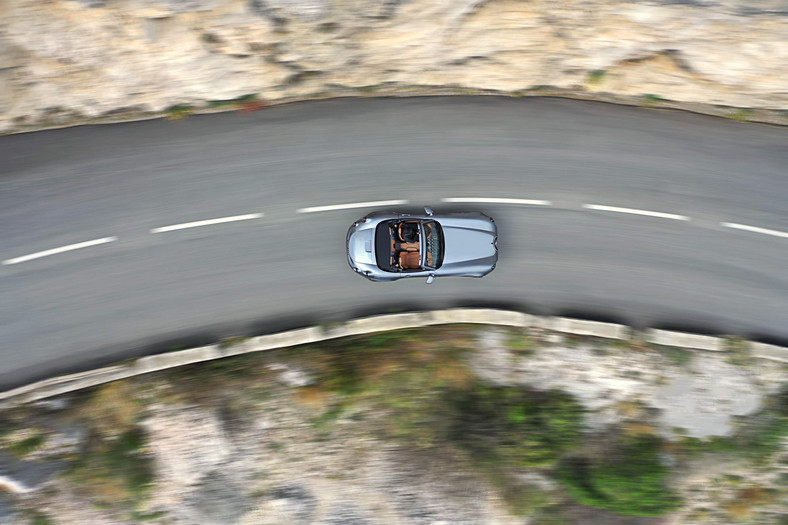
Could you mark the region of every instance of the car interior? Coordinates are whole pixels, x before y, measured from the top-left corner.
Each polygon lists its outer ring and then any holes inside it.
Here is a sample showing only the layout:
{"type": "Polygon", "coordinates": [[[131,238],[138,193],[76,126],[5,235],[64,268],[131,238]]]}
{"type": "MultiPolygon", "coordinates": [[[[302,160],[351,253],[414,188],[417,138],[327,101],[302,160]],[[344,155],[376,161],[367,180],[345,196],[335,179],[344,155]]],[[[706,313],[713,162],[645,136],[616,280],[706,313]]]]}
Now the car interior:
{"type": "Polygon", "coordinates": [[[402,221],[390,225],[391,241],[391,266],[402,271],[412,271],[421,269],[420,252],[420,231],[418,221],[402,221]]]}

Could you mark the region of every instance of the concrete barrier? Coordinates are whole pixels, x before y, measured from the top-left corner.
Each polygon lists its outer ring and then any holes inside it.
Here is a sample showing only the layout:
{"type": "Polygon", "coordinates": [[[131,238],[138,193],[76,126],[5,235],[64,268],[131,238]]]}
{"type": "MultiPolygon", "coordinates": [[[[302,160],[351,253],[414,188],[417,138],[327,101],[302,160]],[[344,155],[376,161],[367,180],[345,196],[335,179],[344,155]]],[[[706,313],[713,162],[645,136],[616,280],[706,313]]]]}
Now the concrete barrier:
{"type": "MultiPolygon", "coordinates": [[[[536,316],[515,311],[494,309],[455,308],[443,310],[373,316],[325,326],[316,326],[244,339],[234,344],[218,344],[138,358],[131,363],[48,379],[0,393],[0,407],[7,407],[63,394],[138,375],[237,355],[303,345],[337,338],[410,328],[449,324],[479,324],[520,328],[534,328],[578,335],[620,340],[629,338],[631,330],[623,325],[570,318],[536,316]]],[[[727,349],[727,338],[652,329],[644,331],[644,340],[654,344],[719,352],[727,349]]],[[[788,363],[788,348],[751,342],[750,349],[752,357],[788,363]]]]}
{"type": "Polygon", "coordinates": [[[715,337],[681,332],[651,329],[645,331],[645,340],[651,343],[660,345],[712,351],[724,351],[726,348],[726,339],[722,337],[715,337]]]}
{"type": "Polygon", "coordinates": [[[551,328],[555,331],[577,335],[591,336],[609,339],[615,339],[620,340],[629,338],[629,329],[624,326],[616,324],[568,318],[555,318],[551,328]]]}
{"type": "Polygon", "coordinates": [[[136,360],[132,366],[135,375],[143,374],[175,367],[202,362],[223,357],[217,345],[207,346],[155,355],[143,357],[136,360]]]}
{"type": "Polygon", "coordinates": [[[750,353],[752,357],[770,360],[784,363],[788,363],[788,348],[772,345],[760,343],[750,343],[750,353]]]}

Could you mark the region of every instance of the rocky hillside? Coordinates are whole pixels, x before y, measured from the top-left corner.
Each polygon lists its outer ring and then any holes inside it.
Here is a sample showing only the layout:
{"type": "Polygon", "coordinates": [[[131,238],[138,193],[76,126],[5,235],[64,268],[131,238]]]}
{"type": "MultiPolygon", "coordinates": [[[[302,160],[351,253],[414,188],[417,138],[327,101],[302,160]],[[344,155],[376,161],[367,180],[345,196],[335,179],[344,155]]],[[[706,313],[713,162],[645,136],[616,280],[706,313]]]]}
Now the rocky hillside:
{"type": "Polygon", "coordinates": [[[459,326],[377,334],[237,357],[117,381],[89,391],[0,412],[0,506],[0,523],[7,524],[236,524],[531,524],[636,525],[748,523],[785,524],[788,492],[788,370],[772,362],[753,359],[741,351],[720,355],[543,332],[459,326]]]}
{"type": "Polygon", "coordinates": [[[0,3],[0,130],[110,114],[142,114],[186,105],[198,106],[255,94],[267,101],[361,90],[447,86],[523,94],[549,86],[591,98],[600,93],[753,108],[788,109],[788,0],[701,0],[683,1],[537,0],[377,0],[370,2],[333,0],[8,0],[0,3]]]}

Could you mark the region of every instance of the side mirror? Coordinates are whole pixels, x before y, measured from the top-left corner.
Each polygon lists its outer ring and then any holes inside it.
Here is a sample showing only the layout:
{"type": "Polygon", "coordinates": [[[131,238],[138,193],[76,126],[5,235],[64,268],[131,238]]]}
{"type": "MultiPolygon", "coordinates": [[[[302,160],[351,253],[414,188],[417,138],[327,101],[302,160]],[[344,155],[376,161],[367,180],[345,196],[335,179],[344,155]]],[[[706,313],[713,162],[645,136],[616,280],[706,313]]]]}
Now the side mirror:
{"type": "Polygon", "coordinates": [[[426,282],[426,284],[430,284],[434,282],[435,278],[435,274],[430,274],[427,279],[426,282]]]}
{"type": "Polygon", "coordinates": [[[433,210],[429,207],[426,207],[424,208],[427,215],[428,216],[433,216],[434,214],[433,210]]]}

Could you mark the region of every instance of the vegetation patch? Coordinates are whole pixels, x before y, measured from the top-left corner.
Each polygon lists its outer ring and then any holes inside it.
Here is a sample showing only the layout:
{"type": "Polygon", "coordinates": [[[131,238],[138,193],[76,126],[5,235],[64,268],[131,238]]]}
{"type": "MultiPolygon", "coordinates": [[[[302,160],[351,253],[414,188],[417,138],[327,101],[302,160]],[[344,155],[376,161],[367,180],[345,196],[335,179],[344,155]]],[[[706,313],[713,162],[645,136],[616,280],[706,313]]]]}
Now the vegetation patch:
{"type": "Polygon", "coordinates": [[[115,439],[107,439],[95,435],[91,436],[86,449],[69,467],[66,475],[78,488],[81,493],[100,506],[113,506],[120,505],[132,509],[138,501],[145,496],[148,489],[152,487],[155,477],[151,458],[144,452],[147,436],[142,428],[136,427],[123,433],[115,439]]]}
{"type": "Polygon", "coordinates": [[[689,365],[692,361],[695,355],[693,351],[687,349],[676,347],[657,345],[655,344],[650,346],[665,358],[672,364],[678,367],[683,367],[689,365]]]}
{"type": "Polygon", "coordinates": [[[517,354],[530,354],[536,349],[537,345],[536,341],[521,330],[511,330],[507,332],[506,347],[511,351],[517,354]]]}
{"type": "Polygon", "coordinates": [[[653,106],[658,105],[666,101],[662,96],[655,94],[643,94],[641,98],[643,106],[653,106]]]}
{"type": "Polygon", "coordinates": [[[751,109],[747,108],[739,108],[729,116],[730,119],[735,121],[742,122],[748,121],[751,117],[753,113],[751,109]]]}
{"type": "Polygon", "coordinates": [[[731,364],[739,366],[746,366],[750,364],[752,357],[749,343],[744,339],[737,337],[729,337],[726,342],[726,348],[727,352],[726,357],[726,361],[731,364]]]}
{"type": "Polygon", "coordinates": [[[46,442],[47,438],[46,434],[38,432],[21,440],[8,445],[7,450],[17,457],[24,457],[40,449],[46,442]]]}
{"type": "Polygon", "coordinates": [[[763,404],[763,408],[758,412],[742,419],[738,431],[731,436],[717,436],[705,439],[701,439],[690,437],[684,437],[676,442],[676,453],[690,457],[712,453],[726,453],[735,457],[745,458],[758,464],[767,461],[781,449],[783,441],[788,437],[788,388],[781,392],[766,399],[763,404]]]}
{"type": "MultiPolygon", "coordinates": [[[[69,463],[62,479],[87,501],[121,519],[140,521],[167,519],[162,514],[144,512],[144,503],[156,481],[143,423],[148,402],[209,406],[230,436],[246,436],[259,416],[272,419],[271,434],[264,442],[267,454],[295,462],[310,454],[301,443],[325,441],[331,451],[360,437],[365,443],[384,444],[404,457],[441,458],[439,463],[458,462],[452,466],[494,487],[513,515],[541,524],[572,522],[571,513],[610,517],[609,512],[630,516],[661,516],[681,504],[669,485],[671,460],[681,463],[709,454],[745,459],[746,468],[777,465],[788,434],[788,389],[766,399],[758,413],[740,419],[733,436],[702,439],[687,437],[689,430],[674,428],[679,437],[671,441],[660,440],[648,399],[611,397],[605,413],[620,423],[602,432],[588,433],[585,424],[586,411],[575,397],[563,391],[487,384],[475,376],[468,354],[479,344],[478,329],[465,324],[417,329],[391,331],[266,352],[249,353],[153,373],[71,394],[61,417],[87,431],[79,455],[62,458],[69,463]]],[[[779,494],[733,472],[714,483],[719,492],[710,519],[747,523],[761,518],[779,494]]],[[[47,435],[35,430],[42,427],[37,406],[29,405],[0,414],[0,434],[4,448],[22,457],[46,446],[47,435]]],[[[608,354],[619,355],[632,344],[577,336],[563,336],[562,347],[592,348],[601,360],[608,354]]],[[[504,345],[515,354],[528,354],[543,346],[540,335],[514,329],[505,331],[504,345]]],[[[689,363],[693,352],[665,347],[652,347],[677,367],[689,363]]],[[[352,466],[331,469],[331,479],[350,479],[352,466]]],[[[729,354],[735,354],[738,340],[729,340],[729,354]]]]}
{"type": "Polygon", "coordinates": [[[562,391],[542,391],[516,387],[498,387],[476,384],[473,388],[453,393],[455,410],[457,415],[451,438],[478,458],[488,462],[502,462],[513,467],[525,467],[549,465],[555,462],[562,453],[576,444],[583,430],[584,410],[574,397],[562,391]]]}
{"type": "Polygon", "coordinates": [[[668,468],[664,465],[660,456],[660,440],[653,436],[639,436],[628,439],[615,448],[615,454],[592,457],[576,457],[565,461],[558,470],[558,478],[579,503],[602,509],[610,510],[620,514],[639,516],[660,516],[678,507],[679,500],[667,486],[668,468]]]}
{"type": "Polygon", "coordinates": [[[193,113],[195,109],[193,106],[184,104],[179,104],[168,107],[165,111],[168,120],[176,120],[188,117],[193,113]]]}
{"type": "Polygon", "coordinates": [[[607,74],[607,70],[595,70],[590,72],[587,76],[586,81],[590,85],[595,86],[600,84],[603,80],[607,74]]]}
{"type": "Polygon", "coordinates": [[[55,525],[56,522],[52,520],[49,516],[39,511],[33,511],[29,513],[28,518],[31,525],[55,525]]]}

